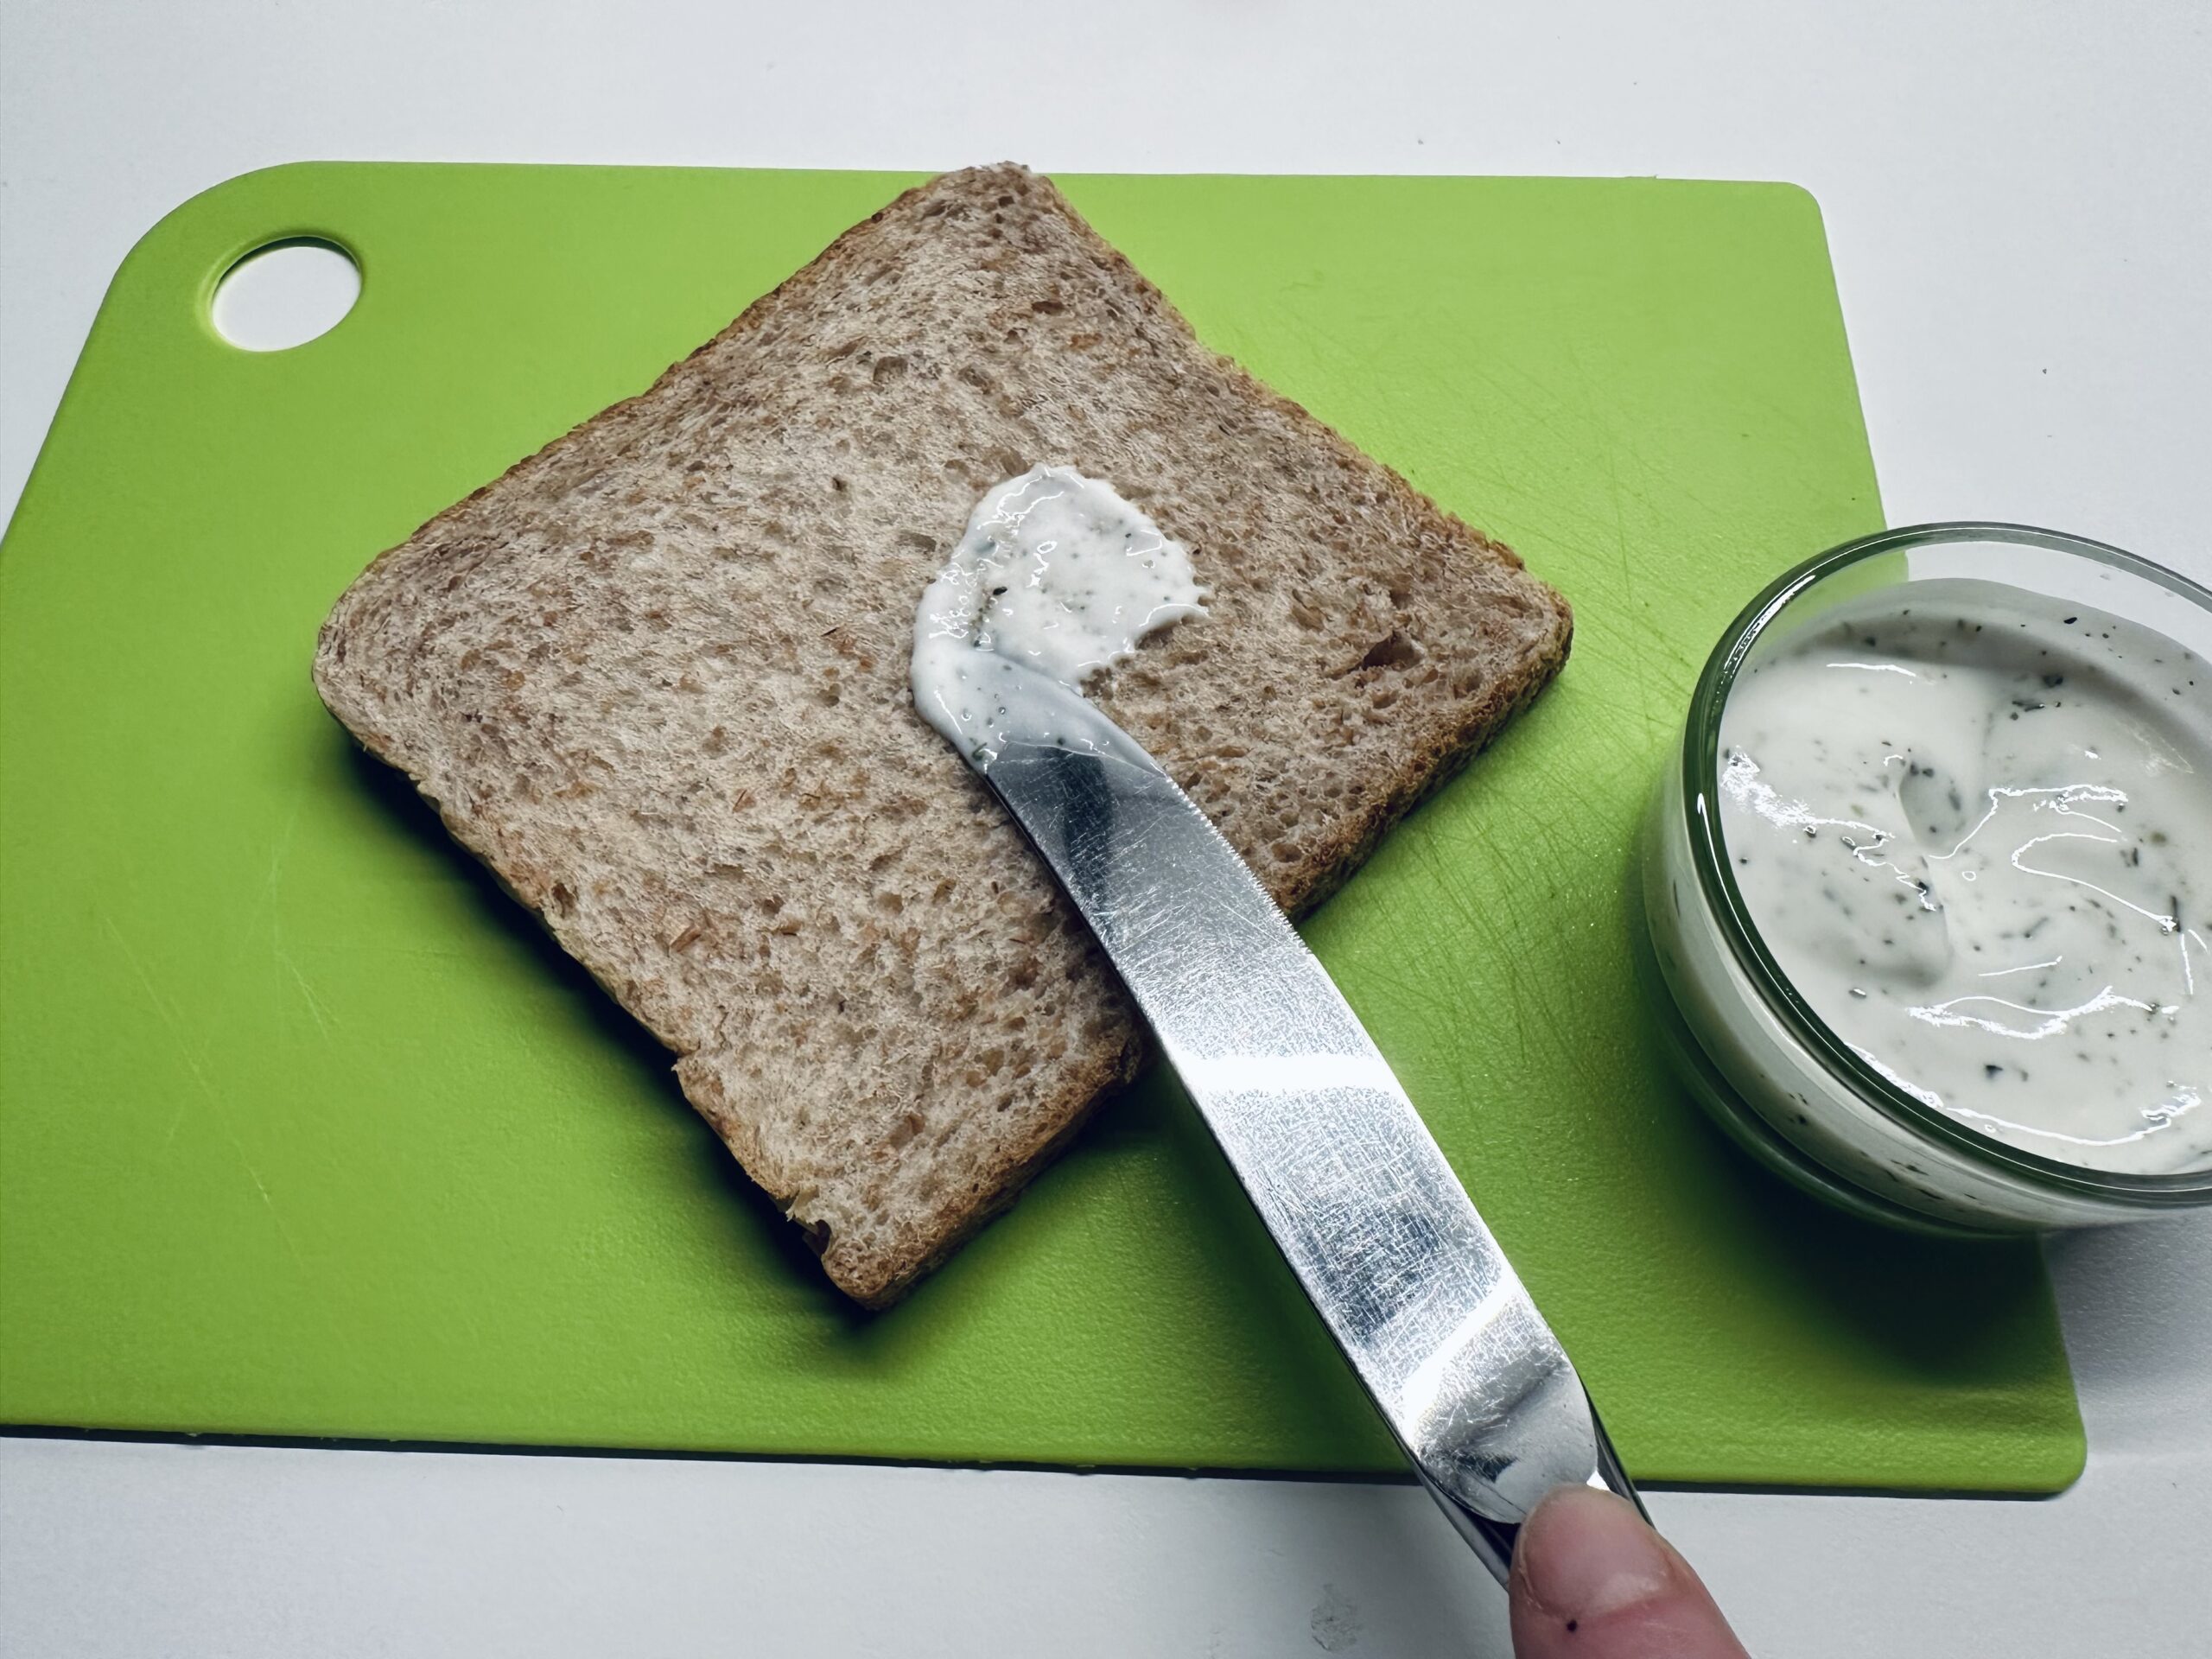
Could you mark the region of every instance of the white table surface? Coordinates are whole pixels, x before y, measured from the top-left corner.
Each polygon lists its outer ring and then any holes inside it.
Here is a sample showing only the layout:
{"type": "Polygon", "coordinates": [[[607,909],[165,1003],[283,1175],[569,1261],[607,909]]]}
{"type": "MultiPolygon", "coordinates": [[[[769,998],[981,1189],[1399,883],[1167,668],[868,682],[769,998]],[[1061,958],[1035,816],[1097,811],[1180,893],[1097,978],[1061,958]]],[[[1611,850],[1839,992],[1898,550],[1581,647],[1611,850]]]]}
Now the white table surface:
{"type": "MultiPolygon", "coordinates": [[[[2212,382],[2212,32],[2186,3],[1524,3],[1195,0],[1068,6],[798,0],[774,8],[696,0],[387,0],[373,8],[282,0],[0,0],[0,510],[11,509],[110,273],[137,236],[188,194],[246,168],[302,157],[924,168],[1013,156],[1048,169],[1620,174],[1792,179],[1823,204],[1891,522],[1990,516],[2049,524],[2115,541],[2209,579],[2206,386],[2212,382]]],[[[1503,1655],[1502,1600],[1414,1489],[1394,1486],[657,1459],[190,1446],[0,1440],[0,1648],[26,1655],[776,1653],[841,1655],[1503,1655]]],[[[2212,1225],[2192,1221],[2067,1240],[2050,1247],[2091,1441],[2089,1471],[2073,1492],[2043,1503],[1662,1492],[1652,1503],[1762,1655],[2195,1654],[2212,1648],[2202,1582],[2212,1542],[2212,1225]]]]}

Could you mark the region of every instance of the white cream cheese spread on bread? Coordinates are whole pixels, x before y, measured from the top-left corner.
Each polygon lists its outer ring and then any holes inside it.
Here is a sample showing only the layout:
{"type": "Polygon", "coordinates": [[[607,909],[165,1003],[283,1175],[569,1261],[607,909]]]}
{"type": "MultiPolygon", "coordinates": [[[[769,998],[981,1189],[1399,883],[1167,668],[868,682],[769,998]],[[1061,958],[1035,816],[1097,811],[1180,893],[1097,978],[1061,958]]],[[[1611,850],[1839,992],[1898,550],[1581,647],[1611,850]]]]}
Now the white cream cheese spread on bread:
{"type": "Polygon", "coordinates": [[[2206,1168],[2212,1154],[2212,677],[2190,652],[2138,624],[1995,583],[1916,583],[1905,609],[1882,600],[1846,611],[1739,676],[1724,718],[1719,804],[1732,877],[1769,950],[1808,1003],[1840,1039],[1901,1089],[2004,1142],[2094,1168],[2143,1173],[2206,1168]]]}
{"type": "Polygon", "coordinates": [[[989,760],[1012,734],[1027,732],[1020,692],[1026,667],[1077,690],[1096,673],[1129,658],[1146,636],[1175,621],[1206,614],[1187,550],[1109,486],[1068,467],[1039,467],[992,488],[977,505],[947,566],[926,589],[918,608],[912,667],[912,690],[917,709],[969,760],[989,760]]]}

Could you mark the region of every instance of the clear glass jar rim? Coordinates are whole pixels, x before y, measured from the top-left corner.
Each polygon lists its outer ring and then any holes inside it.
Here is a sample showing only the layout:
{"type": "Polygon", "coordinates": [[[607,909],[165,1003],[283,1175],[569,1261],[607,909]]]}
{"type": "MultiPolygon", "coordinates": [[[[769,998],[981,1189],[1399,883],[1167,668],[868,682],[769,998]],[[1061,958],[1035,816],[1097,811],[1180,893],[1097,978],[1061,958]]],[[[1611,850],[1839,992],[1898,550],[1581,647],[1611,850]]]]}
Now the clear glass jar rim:
{"type": "Polygon", "coordinates": [[[1973,1159],[2039,1185],[2155,1209],[2188,1205],[2212,1198],[2212,1169],[2152,1175],[2099,1170],[2028,1152],[1988,1136],[1905,1092],[1876,1071],[1836,1035],[1802,998],[1767,949],[1734,880],[1713,796],[1719,773],[1720,721],[1737,674],[1764,631],[1806,591],[1841,570],[1882,554],[1949,543],[1997,542],[2060,551],[2126,571],[2174,593],[2212,617],[2212,592],[2181,575],[2120,549],[2063,532],[2005,523],[1957,521],[1899,527],[1845,543],[1802,563],[1771,582],[1728,626],[1704,665],[1693,697],[1682,747],[1684,807],[1695,876],[1734,958],[1766,1006],[1796,1039],[1858,1096],[1890,1119],[1973,1159]]]}

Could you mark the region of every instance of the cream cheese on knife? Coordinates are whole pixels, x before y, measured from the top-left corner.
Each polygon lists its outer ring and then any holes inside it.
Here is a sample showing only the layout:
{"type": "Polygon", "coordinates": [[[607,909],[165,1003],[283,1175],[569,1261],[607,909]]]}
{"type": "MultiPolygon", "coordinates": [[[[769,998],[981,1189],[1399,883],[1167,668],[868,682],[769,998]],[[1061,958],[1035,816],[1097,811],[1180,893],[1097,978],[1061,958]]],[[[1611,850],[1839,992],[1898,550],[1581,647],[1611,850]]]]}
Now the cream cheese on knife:
{"type": "Polygon", "coordinates": [[[1141,639],[1173,621],[1206,614],[1188,550],[1110,487],[1070,467],[1039,466],[987,492],[944,569],[925,589],[918,607],[910,678],[916,708],[967,760],[988,761],[1012,738],[1049,742],[1042,713],[1023,699],[1017,665],[1034,669],[1073,689],[1133,654],[1141,639]]]}

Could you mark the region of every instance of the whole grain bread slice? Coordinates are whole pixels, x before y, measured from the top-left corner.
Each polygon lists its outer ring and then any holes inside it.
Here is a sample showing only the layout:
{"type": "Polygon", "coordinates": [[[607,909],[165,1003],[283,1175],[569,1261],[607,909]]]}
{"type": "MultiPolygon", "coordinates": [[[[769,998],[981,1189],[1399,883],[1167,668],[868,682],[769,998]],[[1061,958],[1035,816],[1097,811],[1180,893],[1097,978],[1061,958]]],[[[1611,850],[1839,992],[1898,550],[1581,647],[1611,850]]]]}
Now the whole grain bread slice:
{"type": "Polygon", "coordinates": [[[1318,903],[1421,794],[1485,743],[1563,663],[1569,607],[1518,561],[1197,340],[1181,317],[1040,178],[1010,164],[948,175],[906,194],[851,232],[646,391],[575,429],[383,556],[341,597],[322,630],[313,671],[321,698],[370,751],[408,772],[449,826],[632,1014],[675,1052],[681,1085],[756,1181],[810,1234],[836,1284],[871,1306],[892,1300],[1009,1198],[1141,1057],[1140,1027],[1109,964],[993,798],[912,707],[906,673],[915,603],[988,486],[1046,461],[1103,478],[1193,550],[1211,614],[1161,634],[1093,691],[1101,706],[1166,766],[1293,914],[1318,903]]]}

